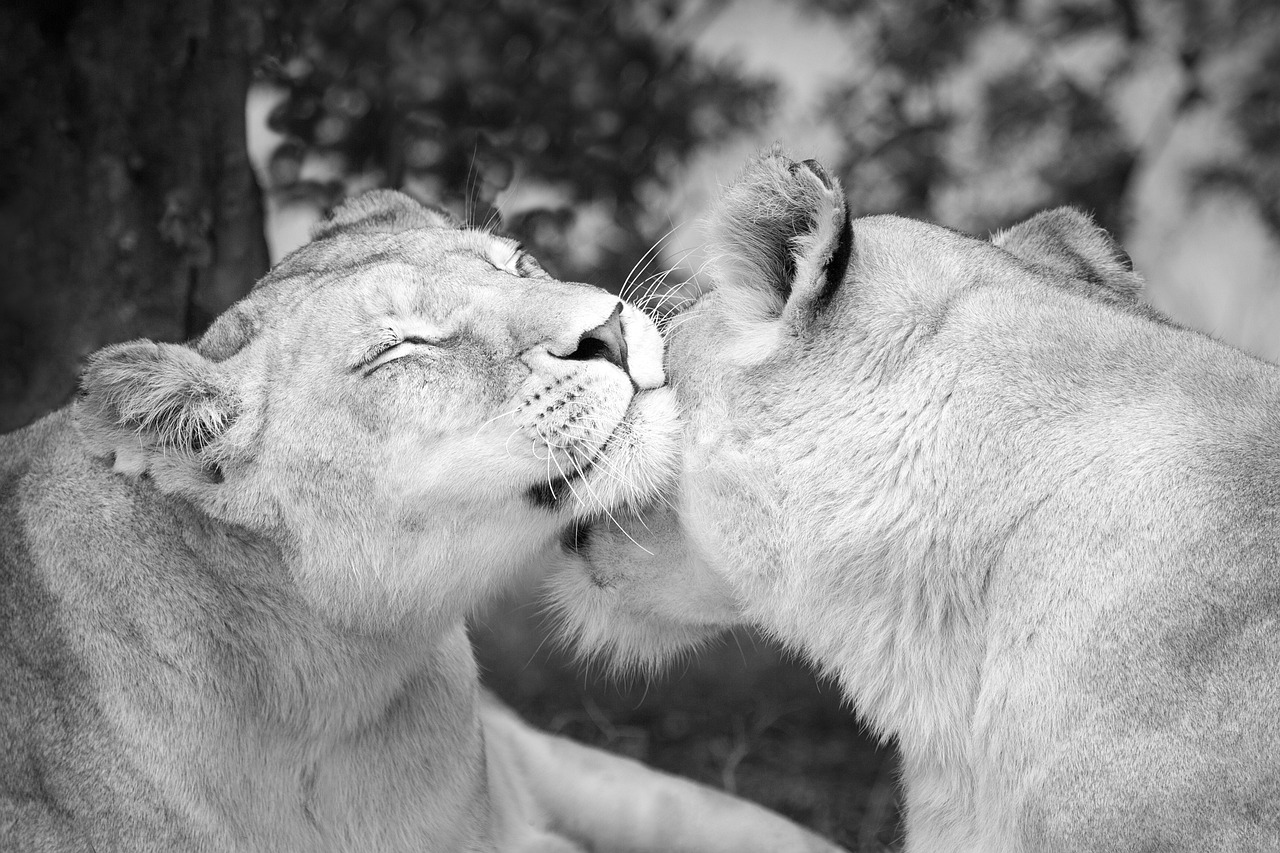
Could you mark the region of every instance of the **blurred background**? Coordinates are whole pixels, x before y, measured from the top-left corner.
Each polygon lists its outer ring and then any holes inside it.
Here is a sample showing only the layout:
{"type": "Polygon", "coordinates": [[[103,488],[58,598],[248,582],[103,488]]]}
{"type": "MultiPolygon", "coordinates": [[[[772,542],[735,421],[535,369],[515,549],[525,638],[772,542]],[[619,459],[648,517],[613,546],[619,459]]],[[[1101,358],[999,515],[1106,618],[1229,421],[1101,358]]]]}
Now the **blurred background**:
{"type": "MultiPolygon", "coordinates": [[[[69,400],[84,356],[106,343],[138,337],[179,341],[197,335],[343,196],[374,186],[394,186],[522,239],[555,275],[618,289],[626,279],[674,288],[695,277],[701,264],[697,218],[751,152],[779,141],[798,158],[817,157],[843,179],[856,213],[896,212],[984,235],[1050,205],[1078,204],[1118,236],[1148,281],[1148,299],[1178,320],[1269,359],[1280,358],[1280,9],[1274,0],[303,0],[11,0],[0,9],[0,246],[6,262],[0,297],[0,431],[19,427],[69,400]]],[[[743,633],[656,683],[622,684],[576,666],[555,649],[526,590],[477,618],[474,632],[489,682],[529,720],[764,802],[855,849],[891,849],[899,838],[892,745],[870,740],[833,690],[759,638],[743,633]]]]}

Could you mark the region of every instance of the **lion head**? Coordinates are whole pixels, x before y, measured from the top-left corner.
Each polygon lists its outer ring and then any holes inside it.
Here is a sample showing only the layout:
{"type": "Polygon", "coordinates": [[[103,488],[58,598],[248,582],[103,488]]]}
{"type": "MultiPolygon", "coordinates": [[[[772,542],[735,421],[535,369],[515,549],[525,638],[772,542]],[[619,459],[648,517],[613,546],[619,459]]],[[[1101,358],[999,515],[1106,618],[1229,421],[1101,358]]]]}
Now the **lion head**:
{"type": "Polygon", "coordinates": [[[667,483],[678,436],[673,399],[664,385],[660,336],[647,316],[598,288],[554,280],[515,242],[459,223],[398,193],[379,190],[348,203],[191,346],[137,341],[109,347],[92,356],[83,379],[76,420],[97,453],[113,457],[117,471],[152,479],[160,491],[184,498],[214,519],[245,527],[277,543],[300,591],[322,612],[345,625],[383,625],[409,613],[461,616],[580,520],[648,499],[667,483]]]}

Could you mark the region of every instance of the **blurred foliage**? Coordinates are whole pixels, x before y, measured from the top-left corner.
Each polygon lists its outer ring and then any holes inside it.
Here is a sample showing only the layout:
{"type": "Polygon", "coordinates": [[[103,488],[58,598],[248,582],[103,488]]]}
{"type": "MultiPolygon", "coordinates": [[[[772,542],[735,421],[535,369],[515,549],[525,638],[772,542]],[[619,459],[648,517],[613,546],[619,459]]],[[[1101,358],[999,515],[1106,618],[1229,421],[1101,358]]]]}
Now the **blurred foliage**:
{"type": "Polygon", "coordinates": [[[268,16],[274,36],[264,76],[287,92],[269,123],[286,137],[270,163],[272,189],[282,197],[333,205],[352,175],[369,184],[402,188],[424,200],[448,206],[474,224],[498,224],[530,243],[555,275],[614,286],[666,222],[645,210],[695,149],[755,123],[769,107],[772,85],[698,58],[680,35],[690,17],[714,14],[720,4],[685,0],[477,0],[463,4],[449,0],[278,0],[268,16]],[[549,188],[550,202],[501,222],[494,202],[512,183],[549,188]],[[580,212],[591,209],[597,252],[575,254],[572,234],[580,212]]]}
{"type": "Polygon", "coordinates": [[[1231,184],[1254,200],[1273,227],[1280,229],[1280,7],[1272,0],[896,0],[806,0],[811,11],[832,17],[855,41],[860,60],[849,81],[828,94],[824,110],[834,117],[844,144],[842,172],[858,213],[894,212],[936,220],[974,232],[994,229],[1048,206],[1071,203],[1092,211],[1104,226],[1122,232],[1127,224],[1126,194],[1139,165],[1159,151],[1179,114],[1206,106],[1227,112],[1240,137],[1242,149],[1203,169],[1201,188],[1231,184]]]}

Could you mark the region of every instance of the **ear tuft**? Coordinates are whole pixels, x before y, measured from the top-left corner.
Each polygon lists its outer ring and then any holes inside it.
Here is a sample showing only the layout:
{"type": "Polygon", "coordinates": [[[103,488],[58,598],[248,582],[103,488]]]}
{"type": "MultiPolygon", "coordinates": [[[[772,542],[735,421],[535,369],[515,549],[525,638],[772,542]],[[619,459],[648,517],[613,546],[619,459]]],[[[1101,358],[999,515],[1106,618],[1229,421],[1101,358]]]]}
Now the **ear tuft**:
{"type": "Polygon", "coordinates": [[[82,377],[77,419],[98,452],[122,454],[136,461],[139,454],[199,453],[220,438],[239,415],[240,402],[232,384],[215,365],[188,346],[137,341],[107,347],[92,355],[82,377]]]}
{"type": "Polygon", "coordinates": [[[840,184],[814,159],[796,163],[775,148],[749,163],[740,178],[726,191],[710,219],[710,240],[723,285],[746,287],[765,297],[765,310],[775,316],[806,311],[832,294],[843,280],[853,254],[852,228],[847,204],[840,184]]]}
{"type": "Polygon", "coordinates": [[[1133,271],[1131,260],[1114,239],[1085,213],[1071,207],[1061,207],[1041,213],[994,236],[991,243],[1028,262],[1043,267],[1066,277],[1076,284],[1073,289],[1083,285],[1083,293],[1108,302],[1125,303],[1139,303],[1143,286],[1142,279],[1133,271]]]}
{"type": "Polygon", "coordinates": [[[424,205],[405,194],[394,190],[381,189],[367,192],[342,204],[314,228],[311,235],[313,240],[322,240],[341,233],[396,233],[408,230],[428,228],[457,229],[461,224],[446,210],[424,205]]]}

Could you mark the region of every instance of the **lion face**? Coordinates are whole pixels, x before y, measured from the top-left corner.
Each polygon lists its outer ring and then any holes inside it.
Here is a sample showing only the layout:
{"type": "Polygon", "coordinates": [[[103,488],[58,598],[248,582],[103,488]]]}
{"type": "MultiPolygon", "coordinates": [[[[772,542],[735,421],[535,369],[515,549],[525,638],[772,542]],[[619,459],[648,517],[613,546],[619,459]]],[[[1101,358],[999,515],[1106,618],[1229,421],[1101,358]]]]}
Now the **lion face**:
{"type": "Polygon", "coordinates": [[[108,348],[95,356],[85,374],[80,422],[100,453],[111,453],[121,473],[147,474],[159,489],[185,496],[211,516],[262,533],[279,546],[307,598],[338,620],[362,625],[425,611],[453,617],[473,606],[549,547],[576,520],[649,500],[671,479],[678,430],[673,401],[664,384],[659,334],[642,312],[595,288],[552,280],[512,241],[462,227],[396,193],[373,193],[343,207],[313,241],[287,258],[191,347],[139,342],[108,348]]]}

